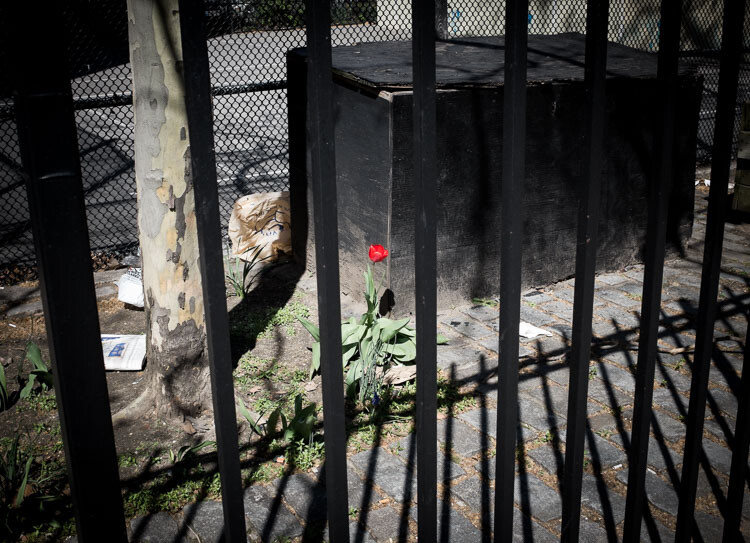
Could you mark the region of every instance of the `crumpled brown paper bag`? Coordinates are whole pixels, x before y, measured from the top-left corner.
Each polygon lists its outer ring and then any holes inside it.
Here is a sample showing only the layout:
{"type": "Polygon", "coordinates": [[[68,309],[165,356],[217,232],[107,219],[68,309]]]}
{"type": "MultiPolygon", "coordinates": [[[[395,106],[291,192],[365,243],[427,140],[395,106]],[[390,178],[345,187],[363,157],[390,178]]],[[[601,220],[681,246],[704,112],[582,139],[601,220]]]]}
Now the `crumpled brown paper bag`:
{"type": "Polygon", "coordinates": [[[244,260],[251,260],[255,254],[254,247],[262,247],[258,258],[276,262],[280,253],[291,254],[291,230],[289,200],[289,191],[278,192],[254,194],[242,197],[235,202],[228,225],[228,232],[233,248],[234,255],[244,260]]]}

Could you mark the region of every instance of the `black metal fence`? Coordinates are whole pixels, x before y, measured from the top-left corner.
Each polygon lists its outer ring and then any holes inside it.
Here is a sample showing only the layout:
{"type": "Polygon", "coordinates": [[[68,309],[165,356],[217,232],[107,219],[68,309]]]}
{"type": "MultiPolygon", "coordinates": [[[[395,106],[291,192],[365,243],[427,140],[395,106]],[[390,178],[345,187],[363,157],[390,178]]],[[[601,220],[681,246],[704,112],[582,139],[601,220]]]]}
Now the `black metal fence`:
{"type": "MultiPolygon", "coordinates": [[[[84,208],[85,193],[77,151],[75,113],[63,57],[55,48],[61,27],[51,10],[36,16],[44,37],[40,49],[27,25],[31,7],[18,4],[14,26],[19,50],[15,93],[20,149],[25,167],[37,256],[43,277],[44,301],[67,461],[80,541],[126,541],[89,260],[84,208]],[[69,264],[65,277],[53,271],[63,256],[69,264]]],[[[330,13],[327,2],[308,0],[309,103],[318,289],[319,296],[329,534],[332,541],[349,541],[342,372],[340,354],[340,317],[331,68],[330,13]]],[[[199,234],[226,536],[228,541],[244,541],[246,536],[238,455],[227,320],[220,248],[220,193],[215,182],[209,65],[200,3],[184,0],[180,7],[186,79],[185,86],[193,161],[199,234]]],[[[525,168],[527,0],[509,0],[504,18],[506,34],[502,196],[502,280],[499,340],[500,345],[494,541],[512,540],[518,382],[518,336],[521,270],[521,191],[525,168]]],[[[437,541],[435,315],[436,311],[435,120],[435,55],[434,4],[415,0],[413,30],[415,163],[416,238],[418,354],[417,405],[418,523],[420,541],[437,541]]],[[[605,89],[608,1],[601,0],[588,3],[585,73],[586,121],[583,130],[587,146],[584,187],[580,199],[566,450],[563,480],[562,540],[578,541],[595,261],[605,89]]],[[[657,80],[662,114],[656,146],[658,159],[651,186],[632,438],[623,540],[640,540],[665,243],[666,201],[673,172],[681,2],[665,0],[661,7],[657,80]]],[[[687,419],[676,541],[688,541],[692,532],[697,479],[718,288],[742,39],[745,0],[732,0],[724,15],[712,157],[712,172],[691,393],[687,419]]],[[[728,495],[724,511],[724,541],[737,541],[750,433],[748,414],[750,370],[743,368],[728,495]]]]}
{"type": "MultiPolygon", "coordinates": [[[[226,225],[233,202],[245,194],[288,189],[288,154],[285,51],[305,44],[305,5],[301,0],[213,0],[205,10],[214,112],[217,170],[222,224],[226,225]]],[[[136,195],[133,164],[134,155],[130,68],[128,62],[126,4],[119,0],[73,0],[66,3],[63,15],[71,73],[91,250],[128,254],[137,246],[136,195]]],[[[2,70],[0,78],[0,267],[35,261],[28,206],[20,172],[20,158],[12,104],[2,70]]],[[[717,93],[721,11],[712,0],[693,0],[683,2],[679,57],[706,77],[698,139],[698,160],[706,164],[710,159],[717,93]]],[[[332,44],[341,45],[374,41],[411,39],[411,10],[407,0],[334,0],[331,4],[332,44]]],[[[504,0],[438,0],[435,7],[443,38],[473,35],[497,35],[505,33],[504,0]]],[[[658,51],[661,19],[658,0],[620,0],[611,4],[607,39],[648,51],[658,51]]],[[[526,25],[531,35],[585,30],[586,1],[581,0],[559,1],[531,0],[526,25]]],[[[750,97],[750,66],[747,55],[742,58],[738,104],[750,97]]],[[[743,28],[743,46],[750,44],[750,24],[743,28]]],[[[3,54],[14,50],[6,44],[3,54]]]]}

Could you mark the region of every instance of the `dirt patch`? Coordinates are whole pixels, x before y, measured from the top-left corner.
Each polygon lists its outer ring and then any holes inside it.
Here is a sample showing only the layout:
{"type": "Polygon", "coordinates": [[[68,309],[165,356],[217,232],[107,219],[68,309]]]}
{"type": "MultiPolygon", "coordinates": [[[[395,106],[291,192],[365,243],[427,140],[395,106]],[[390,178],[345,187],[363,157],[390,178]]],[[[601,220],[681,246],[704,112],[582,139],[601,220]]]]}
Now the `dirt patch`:
{"type": "MultiPolygon", "coordinates": [[[[314,402],[321,406],[320,378],[308,382],[311,338],[297,320],[299,315],[315,320],[315,297],[296,286],[303,272],[289,263],[268,270],[242,300],[237,297],[228,298],[231,341],[237,394],[255,416],[265,415],[278,406],[290,414],[296,395],[302,395],[305,403],[314,402]]],[[[212,413],[207,414],[182,420],[160,420],[151,415],[119,420],[114,425],[115,439],[126,510],[130,516],[152,510],[173,510],[202,497],[218,495],[219,489],[214,447],[200,445],[215,438],[212,413]]],[[[18,393],[32,367],[23,358],[29,341],[38,344],[48,365],[49,352],[43,315],[0,319],[0,360],[5,368],[12,405],[0,414],[0,453],[5,454],[16,435],[24,455],[36,458],[32,475],[53,464],[62,470],[58,475],[57,491],[64,497],[68,494],[62,442],[54,392],[39,390],[28,399],[18,399],[18,393]]],[[[275,477],[284,466],[282,461],[275,470],[274,462],[281,449],[272,442],[259,440],[246,421],[238,415],[241,455],[245,480],[265,480],[275,477]]],[[[145,313],[113,298],[97,302],[101,333],[140,334],[146,331],[145,313]]],[[[106,372],[111,411],[115,414],[130,405],[145,389],[147,381],[143,372],[106,372]]],[[[50,518],[41,519],[42,531],[56,539],[73,530],[70,506],[60,529],[49,528],[50,518]]],[[[39,485],[32,493],[52,490],[39,485]]],[[[26,286],[37,287],[33,281],[26,286]]]]}

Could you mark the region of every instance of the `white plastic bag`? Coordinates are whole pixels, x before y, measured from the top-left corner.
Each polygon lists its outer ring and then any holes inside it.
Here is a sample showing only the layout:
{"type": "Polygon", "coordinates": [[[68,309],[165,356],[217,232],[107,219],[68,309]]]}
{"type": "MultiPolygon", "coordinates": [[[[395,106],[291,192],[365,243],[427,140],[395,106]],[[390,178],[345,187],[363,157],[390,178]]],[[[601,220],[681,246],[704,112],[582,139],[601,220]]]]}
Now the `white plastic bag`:
{"type": "Polygon", "coordinates": [[[144,293],[142,279],[141,268],[129,268],[126,273],[121,276],[117,284],[118,288],[118,299],[123,302],[140,308],[144,308],[144,293]]]}

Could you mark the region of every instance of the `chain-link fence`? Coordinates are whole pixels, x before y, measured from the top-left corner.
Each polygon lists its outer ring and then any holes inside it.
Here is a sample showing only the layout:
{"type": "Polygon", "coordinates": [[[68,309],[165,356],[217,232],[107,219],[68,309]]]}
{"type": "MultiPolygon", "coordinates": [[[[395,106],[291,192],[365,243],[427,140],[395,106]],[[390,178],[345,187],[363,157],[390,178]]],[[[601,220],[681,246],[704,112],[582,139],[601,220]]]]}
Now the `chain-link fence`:
{"type": "MultiPolygon", "coordinates": [[[[304,0],[205,0],[205,9],[214,95],[214,114],[218,185],[223,217],[227,220],[234,201],[244,194],[282,190],[288,187],[288,155],[286,109],[286,50],[305,45],[304,0]]],[[[137,246],[136,197],[133,163],[133,119],[128,51],[126,2],[119,0],[71,0],[63,22],[68,32],[68,45],[92,251],[126,254],[137,246]]],[[[34,262],[34,252],[8,82],[0,77],[0,267],[34,262]]],[[[713,129],[723,0],[684,0],[682,58],[706,77],[698,138],[698,161],[708,162],[713,129]]],[[[346,45],[361,42],[411,39],[411,0],[332,0],[333,45],[346,45]]],[[[611,0],[609,40],[645,50],[657,51],[659,36],[659,0],[611,0]]],[[[503,34],[504,0],[437,0],[445,38],[503,34]]],[[[585,32],[586,0],[529,0],[529,33],[585,32]]],[[[746,54],[741,73],[739,104],[750,97],[750,72],[746,54]]],[[[745,44],[750,44],[750,22],[746,16],[745,44]]]]}

